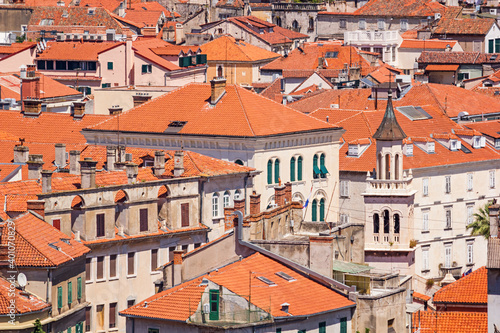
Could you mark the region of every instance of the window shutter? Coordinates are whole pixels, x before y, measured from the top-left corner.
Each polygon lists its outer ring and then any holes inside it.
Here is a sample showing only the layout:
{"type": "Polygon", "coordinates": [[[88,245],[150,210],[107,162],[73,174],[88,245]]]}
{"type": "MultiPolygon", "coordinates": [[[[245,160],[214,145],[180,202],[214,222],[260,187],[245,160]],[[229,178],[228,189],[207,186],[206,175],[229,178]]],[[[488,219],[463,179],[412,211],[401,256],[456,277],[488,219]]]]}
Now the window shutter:
{"type": "Polygon", "coordinates": [[[315,198],[312,203],[312,221],[315,222],[317,221],[317,201],[315,198]]]}
{"type": "Polygon", "coordinates": [[[290,181],[295,181],[295,157],[292,157],[290,161],[290,181]]]}
{"type": "Polygon", "coordinates": [[[82,279],[83,278],[79,277],[77,279],[77,299],[80,300],[82,299],[82,279]]]}
{"type": "Polygon", "coordinates": [[[275,183],[279,183],[280,179],[280,163],[279,159],[276,159],[274,163],[274,179],[275,183]]]}
{"type": "Polygon", "coordinates": [[[495,40],[495,53],[499,53],[500,51],[500,39],[498,38],[496,39],[495,40]]]}
{"type": "Polygon", "coordinates": [[[85,330],[86,332],[90,331],[91,327],[91,307],[86,307],[85,310],[85,330]]]}
{"type": "Polygon", "coordinates": [[[105,215],[103,214],[97,214],[96,217],[96,237],[104,237],[105,235],[105,215]]]}
{"type": "Polygon", "coordinates": [[[158,266],[158,249],[152,249],[151,252],[151,271],[153,272],[158,266]]]}
{"type": "Polygon", "coordinates": [[[489,39],[488,42],[488,53],[494,53],[494,41],[493,39],[489,39]]]}
{"type": "Polygon", "coordinates": [[[142,73],[147,73],[148,71],[148,66],[147,64],[143,64],[142,67],[142,73]]]}
{"type": "Polygon", "coordinates": [[[72,304],[72,283],[73,282],[69,281],[67,286],[68,292],[67,290],[68,296],[68,305],[72,304]]]}
{"type": "Polygon", "coordinates": [[[63,290],[62,286],[59,286],[57,290],[57,299],[58,309],[61,309],[63,305],[63,290]]]}
{"type": "Polygon", "coordinates": [[[91,272],[91,264],[92,258],[86,258],[86,281],[90,281],[92,279],[91,272]]]}
{"type": "Polygon", "coordinates": [[[272,160],[269,160],[267,166],[267,182],[268,184],[272,184],[272,169],[273,165],[272,160]]]}
{"type": "Polygon", "coordinates": [[[61,220],[59,219],[55,219],[53,220],[52,221],[53,227],[59,230],[61,230],[60,228],[60,224],[61,220]]]}
{"type": "Polygon", "coordinates": [[[347,319],[348,318],[344,317],[340,319],[340,333],[347,333],[347,319]]]}
{"type": "Polygon", "coordinates": [[[117,255],[110,255],[110,277],[116,277],[116,263],[117,255]]]}
{"type": "Polygon", "coordinates": [[[144,209],[140,209],[140,232],[148,231],[148,209],[146,208],[144,209]]]}
{"type": "Polygon", "coordinates": [[[103,279],[104,277],[104,257],[102,256],[98,257],[97,258],[97,279],[103,279]]]}
{"type": "Polygon", "coordinates": [[[113,70],[113,62],[108,62],[107,65],[108,70],[113,70]]]}
{"type": "Polygon", "coordinates": [[[320,221],[324,221],[325,219],[325,201],[323,197],[320,201],[319,214],[319,219],[320,221]]]}
{"type": "Polygon", "coordinates": [[[134,268],[135,262],[135,253],[133,252],[129,253],[128,252],[127,269],[127,274],[130,275],[134,275],[135,271],[135,266],[134,268]]]}
{"type": "Polygon", "coordinates": [[[210,308],[209,319],[212,320],[219,320],[219,290],[214,289],[216,290],[210,290],[209,292],[210,308]]]}
{"type": "Polygon", "coordinates": [[[110,303],[109,306],[109,327],[112,328],[116,327],[116,307],[117,303],[110,303]]]}
{"type": "Polygon", "coordinates": [[[298,181],[302,181],[302,158],[300,155],[297,160],[297,179],[298,181]]]}
{"type": "Polygon", "coordinates": [[[190,225],[189,220],[189,203],[183,203],[185,204],[181,204],[181,226],[183,227],[187,227],[190,225]]]}

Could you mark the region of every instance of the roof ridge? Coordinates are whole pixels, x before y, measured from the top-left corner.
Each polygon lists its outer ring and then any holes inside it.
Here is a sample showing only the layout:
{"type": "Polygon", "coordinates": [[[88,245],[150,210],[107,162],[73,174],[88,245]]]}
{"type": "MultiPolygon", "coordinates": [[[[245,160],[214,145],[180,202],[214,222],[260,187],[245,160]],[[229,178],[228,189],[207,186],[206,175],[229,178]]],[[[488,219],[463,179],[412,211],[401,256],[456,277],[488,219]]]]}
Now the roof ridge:
{"type": "Polygon", "coordinates": [[[201,169],[198,166],[194,160],[190,153],[190,151],[184,150],[185,154],[186,153],[193,164],[198,171],[198,172],[202,173],[201,169]]]}
{"type": "MultiPolygon", "coordinates": [[[[241,100],[241,97],[238,90],[239,86],[235,85],[234,87],[236,94],[238,98],[238,100],[243,110],[243,113],[247,122],[248,125],[251,131],[252,135],[256,136],[256,135],[252,127],[247,115],[247,112],[241,100]]],[[[242,87],[241,89],[243,89],[242,87]]]]}

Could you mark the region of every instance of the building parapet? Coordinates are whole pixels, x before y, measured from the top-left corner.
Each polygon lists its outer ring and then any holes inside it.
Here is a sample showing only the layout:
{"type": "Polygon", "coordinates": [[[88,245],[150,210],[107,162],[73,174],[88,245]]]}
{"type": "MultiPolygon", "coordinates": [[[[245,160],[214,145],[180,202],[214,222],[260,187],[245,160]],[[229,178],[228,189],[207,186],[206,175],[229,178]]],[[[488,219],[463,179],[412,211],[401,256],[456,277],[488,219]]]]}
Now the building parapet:
{"type": "Polygon", "coordinates": [[[411,188],[411,183],[414,178],[410,175],[409,177],[406,177],[402,180],[383,180],[379,179],[367,178],[367,187],[365,193],[362,193],[363,196],[377,195],[378,196],[411,196],[417,192],[411,188]]]}
{"type": "Polygon", "coordinates": [[[346,44],[367,43],[379,43],[394,44],[398,43],[398,36],[399,34],[397,30],[388,30],[384,31],[370,30],[357,30],[355,31],[346,31],[344,34],[344,41],[346,44]]]}

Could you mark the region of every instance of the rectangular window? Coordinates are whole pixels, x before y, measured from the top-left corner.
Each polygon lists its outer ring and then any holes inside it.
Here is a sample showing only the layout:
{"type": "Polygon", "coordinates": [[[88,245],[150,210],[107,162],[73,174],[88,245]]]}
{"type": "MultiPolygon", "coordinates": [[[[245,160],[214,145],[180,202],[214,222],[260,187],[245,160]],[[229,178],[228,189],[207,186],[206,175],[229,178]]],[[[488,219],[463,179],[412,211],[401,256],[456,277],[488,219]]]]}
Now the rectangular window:
{"type": "Polygon", "coordinates": [[[423,225],[422,228],[423,231],[429,231],[429,211],[427,210],[422,212],[423,225]]]}
{"type": "Polygon", "coordinates": [[[142,74],[144,74],[151,73],[152,71],[152,65],[150,64],[143,64],[142,67],[142,74]]]}
{"type": "Polygon", "coordinates": [[[148,333],[159,333],[159,329],[153,328],[148,328],[148,333]]]}
{"type": "Polygon", "coordinates": [[[500,139],[495,139],[495,147],[496,149],[500,149],[500,139]]]}
{"type": "Polygon", "coordinates": [[[88,332],[91,330],[91,307],[86,307],[85,310],[85,331],[88,332]]]}
{"type": "Polygon", "coordinates": [[[67,68],[66,66],[67,62],[65,61],[56,61],[56,70],[66,70],[67,68]]]}
{"type": "Polygon", "coordinates": [[[101,304],[96,306],[96,327],[97,325],[96,329],[100,331],[100,330],[104,330],[104,305],[101,304]]]}
{"type": "Polygon", "coordinates": [[[117,303],[110,303],[109,306],[109,327],[112,328],[116,327],[116,317],[117,303]]]}
{"type": "Polygon", "coordinates": [[[445,268],[450,268],[452,263],[452,249],[451,244],[447,244],[449,245],[445,245],[445,264],[444,262],[445,268]]]}
{"type": "Polygon", "coordinates": [[[488,42],[488,53],[494,53],[494,41],[493,39],[489,39],[488,42]]]}
{"type": "Polygon", "coordinates": [[[67,291],[68,301],[68,305],[71,305],[72,303],[72,299],[73,295],[72,297],[73,292],[72,287],[72,283],[70,280],[67,285],[67,291]]]}
{"type": "Polygon", "coordinates": [[[104,83],[100,86],[102,86],[102,88],[107,88],[111,87],[111,83],[104,83]]]}
{"type": "Polygon", "coordinates": [[[359,29],[362,30],[366,29],[366,20],[364,19],[360,19],[358,25],[359,23],[359,29]]]}
{"type": "Polygon", "coordinates": [[[104,257],[102,256],[98,257],[97,258],[97,266],[96,270],[97,276],[95,277],[99,280],[104,278],[104,257]]]}
{"type": "Polygon", "coordinates": [[[49,59],[46,63],[46,69],[49,70],[54,70],[54,62],[50,60],[49,59]]]}
{"type": "Polygon", "coordinates": [[[500,38],[496,38],[498,39],[495,39],[494,43],[495,45],[495,53],[500,53],[500,38]]]}
{"type": "Polygon", "coordinates": [[[82,279],[83,278],[79,277],[77,279],[77,299],[80,300],[82,299],[82,279]]]}
{"type": "Polygon", "coordinates": [[[83,333],[83,322],[78,322],[75,326],[75,332],[78,333],[83,333]]]}
{"type": "Polygon", "coordinates": [[[423,178],[423,196],[428,196],[429,192],[429,178],[423,178]]]}
{"type": "Polygon", "coordinates": [[[495,182],[496,184],[495,177],[495,170],[490,170],[489,173],[489,187],[491,188],[495,188],[495,182]]]}
{"type": "Polygon", "coordinates": [[[185,204],[181,204],[181,226],[183,227],[187,227],[190,225],[189,218],[189,203],[183,203],[185,204]]]}
{"type": "Polygon", "coordinates": [[[127,254],[127,274],[130,275],[134,275],[135,273],[135,253],[133,252],[127,254]]]}
{"type": "Polygon", "coordinates": [[[347,25],[347,20],[345,19],[340,19],[339,24],[340,29],[346,29],[347,25]]]}
{"type": "Polygon", "coordinates": [[[153,273],[158,266],[158,249],[151,249],[151,270],[153,273]]]}
{"type": "Polygon", "coordinates": [[[377,22],[377,26],[378,30],[385,30],[385,20],[381,19],[380,18],[377,22]]]}
{"type": "Polygon", "coordinates": [[[209,319],[212,320],[219,320],[219,290],[215,289],[209,291],[209,296],[210,308],[209,319]]]}
{"type": "Polygon", "coordinates": [[[341,224],[345,224],[349,222],[349,215],[345,214],[340,214],[340,222],[341,224]]]}
{"type": "Polygon", "coordinates": [[[340,333],[347,333],[347,319],[346,317],[342,317],[341,319],[340,317],[340,333]]]}
{"type": "Polygon", "coordinates": [[[113,70],[113,62],[108,62],[107,65],[107,69],[109,70],[113,70]]]}
{"type": "Polygon", "coordinates": [[[320,322],[319,325],[319,333],[326,333],[326,322],[320,322]]]}
{"type": "Polygon", "coordinates": [[[59,286],[57,289],[57,301],[58,309],[61,309],[63,306],[63,290],[62,286],[59,286]]]}
{"type": "Polygon", "coordinates": [[[132,300],[127,300],[127,308],[129,308],[133,306],[134,304],[135,306],[135,299],[130,299],[132,300]]]}
{"type": "Polygon", "coordinates": [[[61,220],[59,219],[53,219],[52,222],[53,227],[59,230],[61,230],[60,227],[61,220]]]}
{"type": "Polygon", "coordinates": [[[96,217],[96,237],[104,237],[105,235],[105,215],[103,214],[97,214],[96,217]]]}
{"type": "Polygon", "coordinates": [[[445,218],[446,224],[445,229],[447,229],[451,228],[452,222],[452,212],[450,207],[446,208],[445,209],[445,218]]]}
{"type": "Polygon", "coordinates": [[[472,173],[468,173],[467,176],[467,189],[468,191],[472,191],[473,189],[473,175],[472,173]]]}
{"type": "Polygon", "coordinates": [[[400,27],[401,31],[405,31],[408,30],[408,20],[406,19],[401,19],[400,22],[400,27]]]}
{"type": "Polygon", "coordinates": [[[473,264],[473,243],[471,242],[469,243],[467,243],[467,264],[473,264]]]}
{"type": "Polygon", "coordinates": [[[340,196],[343,197],[349,197],[349,181],[345,180],[341,181],[340,182],[340,196]]]}
{"type": "Polygon", "coordinates": [[[429,249],[428,247],[426,248],[422,248],[422,270],[424,271],[429,270],[429,249]]]}
{"type": "Polygon", "coordinates": [[[445,193],[451,193],[451,176],[445,176],[445,193]]]}
{"type": "Polygon", "coordinates": [[[471,224],[473,221],[474,216],[473,215],[474,206],[472,205],[468,205],[467,208],[467,224],[471,224]]]}
{"type": "Polygon", "coordinates": [[[40,61],[37,61],[38,69],[41,70],[45,70],[46,68],[46,62],[42,60],[38,60],[40,61]]]}
{"type": "Polygon", "coordinates": [[[116,254],[114,255],[110,255],[109,260],[109,277],[112,278],[116,277],[117,275],[117,256],[116,254]]]}
{"type": "Polygon", "coordinates": [[[92,258],[86,258],[86,281],[91,281],[92,279],[91,268],[92,258]]]}
{"type": "Polygon", "coordinates": [[[140,232],[143,232],[148,231],[148,209],[146,208],[142,209],[140,209],[140,232]]]}

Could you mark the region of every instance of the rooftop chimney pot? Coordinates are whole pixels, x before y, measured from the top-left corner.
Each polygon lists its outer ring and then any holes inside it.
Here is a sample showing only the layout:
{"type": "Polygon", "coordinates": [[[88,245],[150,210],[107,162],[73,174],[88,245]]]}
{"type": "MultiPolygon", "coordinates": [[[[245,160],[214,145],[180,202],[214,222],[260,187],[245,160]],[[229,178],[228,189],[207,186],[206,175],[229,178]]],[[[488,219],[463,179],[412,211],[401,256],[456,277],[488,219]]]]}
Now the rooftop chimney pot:
{"type": "Polygon", "coordinates": [[[81,174],[80,173],[80,162],[79,164],[80,158],[80,151],[76,150],[71,150],[69,153],[69,154],[70,174],[75,175],[81,174]]]}
{"type": "Polygon", "coordinates": [[[180,150],[176,151],[175,150],[174,161],[174,176],[177,177],[181,176],[184,172],[184,151],[180,150]]]}

